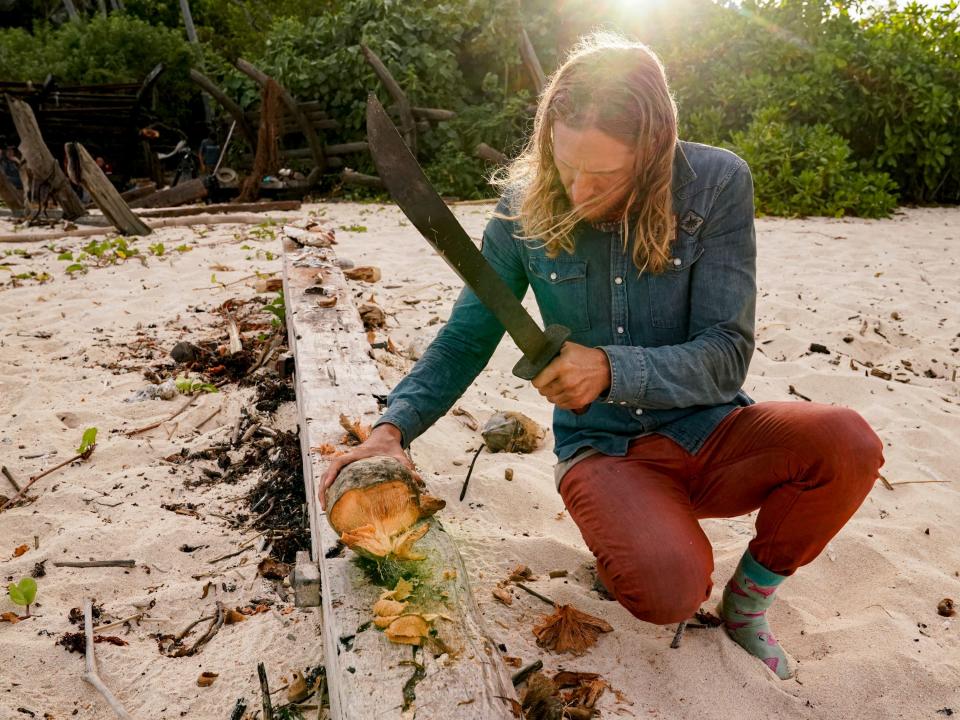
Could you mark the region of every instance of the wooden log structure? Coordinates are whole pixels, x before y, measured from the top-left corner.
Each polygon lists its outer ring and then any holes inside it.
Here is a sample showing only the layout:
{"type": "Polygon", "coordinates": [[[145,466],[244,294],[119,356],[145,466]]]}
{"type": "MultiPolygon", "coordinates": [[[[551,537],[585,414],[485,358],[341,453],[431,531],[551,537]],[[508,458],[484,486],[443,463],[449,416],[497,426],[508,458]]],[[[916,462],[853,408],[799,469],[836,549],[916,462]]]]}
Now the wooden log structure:
{"type": "Polygon", "coordinates": [[[220,104],[237,123],[238,127],[255,155],[257,147],[256,133],[240,106],[210,79],[195,69],[190,69],[190,76],[191,80],[220,104]]]}
{"type": "Polygon", "coordinates": [[[200,201],[206,198],[209,193],[206,178],[194,178],[140,198],[129,203],[130,208],[148,208],[171,207],[200,201]]]}
{"type": "Polygon", "coordinates": [[[24,209],[23,196],[21,191],[17,189],[3,172],[0,172],[0,199],[11,211],[15,216],[21,214],[24,209]]]}
{"type": "MultiPolygon", "coordinates": [[[[310,148],[313,162],[315,166],[308,177],[308,184],[312,186],[319,180],[320,175],[326,168],[326,160],[322,143],[310,121],[300,109],[296,101],[284,87],[278,83],[281,99],[291,116],[295,118],[304,135],[310,148]]],[[[238,58],[235,65],[240,70],[250,77],[262,88],[272,79],[260,70],[244,59],[238,58]]]]}
{"type": "Polygon", "coordinates": [[[33,175],[33,181],[45,185],[60,205],[65,219],[71,219],[82,216],[85,212],[82,202],[70,186],[62,170],[45,143],[32,110],[28,104],[9,95],[6,95],[7,104],[21,141],[19,148],[26,163],[33,175]]]}
{"type": "Polygon", "coordinates": [[[385,189],[383,182],[379,177],[365,174],[354,171],[346,167],[341,173],[340,178],[344,184],[349,184],[376,188],[385,189]]]}
{"type": "Polygon", "coordinates": [[[521,57],[533,84],[537,95],[539,96],[543,89],[546,83],[545,75],[534,48],[530,40],[525,28],[521,27],[519,43],[521,57]]]}
{"type": "Polygon", "coordinates": [[[447,619],[436,618],[434,628],[450,653],[390,642],[372,623],[374,605],[384,591],[361,566],[352,550],[344,548],[317,501],[317,484],[327,460],[314,448],[324,443],[337,443],[344,432],[337,417],[342,413],[368,424],[380,414],[377,398],[387,392],[369,352],[365,331],[333,251],[326,247],[302,247],[284,237],[283,279],[288,334],[295,359],[295,384],[314,561],[320,564],[325,662],[332,720],[397,720],[415,717],[442,717],[446,720],[506,720],[513,718],[510,703],[517,695],[500,652],[488,635],[471,592],[467,574],[454,541],[437,515],[429,518],[430,528],[414,547],[426,557],[419,581],[439,591],[434,597],[443,603],[447,619]],[[315,287],[323,286],[326,299],[337,297],[334,307],[320,307],[315,287]]]}
{"type": "Polygon", "coordinates": [[[505,164],[509,161],[506,155],[485,143],[479,143],[475,149],[475,155],[480,158],[489,162],[499,165],[505,164]]]}
{"type": "Polygon", "coordinates": [[[73,182],[84,187],[90,194],[96,204],[119,232],[125,235],[150,235],[151,229],[131,211],[127,204],[82,144],[78,143],[68,143],[66,147],[68,172],[73,182]]]}
{"type": "Polygon", "coordinates": [[[149,182],[145,184],[131,189],[121,193],[121,197],[125,202],[129,203],[152,194],[157,191],[157,186],[155,182],[149,182]]]}
{"type": "Polygon", "coordinates": [[[405,94],[388,69],[376,53],[361,43],[361,49],[366,59],[394,101],[394,105],[399,116],[400,122],[398,129],[405,142],[415,157],[417,153],[417,125],[409,102],[405,94]]]}

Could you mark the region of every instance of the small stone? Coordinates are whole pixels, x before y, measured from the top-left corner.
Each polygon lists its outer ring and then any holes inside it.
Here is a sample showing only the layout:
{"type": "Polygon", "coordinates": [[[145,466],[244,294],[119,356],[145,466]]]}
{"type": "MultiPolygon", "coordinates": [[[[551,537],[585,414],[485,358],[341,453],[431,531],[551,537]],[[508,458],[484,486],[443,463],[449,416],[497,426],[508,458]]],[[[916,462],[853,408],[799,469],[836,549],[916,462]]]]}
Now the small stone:
{"type": "Polygon", "coordinates": [[[507,481],[512,481],[514,477],[514,472],[512,468],[506,468],[504,472],[504,476],[507,481]]]}
{"type": "Polygon", "coordinates": [[[946,617],[952,617],[956,612],[954,601],[950,598],[943,598],[938,604],[937,609],[939,615],[946,617]]]}

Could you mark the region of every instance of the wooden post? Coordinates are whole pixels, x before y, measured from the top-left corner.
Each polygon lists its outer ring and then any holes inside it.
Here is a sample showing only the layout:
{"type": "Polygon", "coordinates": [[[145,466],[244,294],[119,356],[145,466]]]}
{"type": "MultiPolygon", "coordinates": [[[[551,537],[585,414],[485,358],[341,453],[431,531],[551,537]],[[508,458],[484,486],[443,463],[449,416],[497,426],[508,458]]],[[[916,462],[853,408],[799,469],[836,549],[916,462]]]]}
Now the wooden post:
{"type": "MultiPolygon", "coordinates": [[[[189,0],[180,0],[180,7],[184,22],[185,28],[189,43],[194,47],[198,58],[202,58],[199,42],[195,27],[193,21],[189,3],[189,0]]],[[[212,128],[213,124],[213,117],[209,99],[205,94],[201,96],[204,112],[205,122],[207,128],[212,128]]]]}
{"type": "Polygon", "coordinates": [[[353,559],[353,551],[338,545],[338,538],[317,501],[317,484],[329,459],[313,449],[324,443],[336,443],[343,434],[339,413],[368,423],[380,414],[376,396],[386,393],[349,288],[330,248],[302,247],[284,237],[284,291],[288,335],[296,363],[295,386],[314,561],[320,563],[323,640],[332,720],[398,720],[409,717],[442,717],[446,720],[512,720],[511,703],[518,697],[499,650],[489,636],[471,590],[469,578],[453,538],[443,527],[438,514],[428,520],[431,527],[415,548],[426,555],[420,582],[431,587],[428,595],[442,605],[436,609],[450,619],[436,619],[437,636],[451,651],[439,655],[435,650],[394,644],[372,625],[373,606],[384,589],[374,584],[353,559]],[[334,307],[321,307],[313,293],[321,281],[327,298],[337,297],[334,307]]]}
{"type": "Polygon", "coordinates": [[[393,99],[400,119],[399,132],[415,157],[417,153],[417,125],[413,115],[411,106],[404,92],[382,61],[370,48],[361,44],[362,52],[370,65],[393,99]]]}
{"type": "Polygon", "coordinates": [[[220,88],[207,77],[195,69],[190,69],[190,77],[193,82],[217,101],[229,114],[237,122],[237,126],[243,134],[255,156],[257,148],[257,141],[256,134],[248,121],[241,107],[235,102],[220,88]]]}
{"type": "Polygon", "coordinates": [[[521,27],[520,34],[520,51],[523,62],[530,76],[538,96],[541,93],[546,82],[545,76],[541,65],[531,42],[525,28],[521,27]]]}
{"type": "MultiPolygon", "coordinates": [[[[315,184],[319,179],[320,174],[326,169],[326,160],[322,144],[311,122],[301,110],[296,101],[284,87],[278,83],[280,88],[281,98],[291,116],[296,120],[310,147],[315,167],[307,179],[308,186],[315,184]]],[[[262,89],[271,78],[246,60],[239,58],[236,62],[236,67],[254,80],[262,89]]]]}
{"type": "Polygon", "coordinates": [[[116,189],[81,143],[67,143],[68,171],[72,180],[78,184],[82,184],[90,194],[99,208],[121,234],[128,235],[150,235],[151,229],[131,211],[116,189]]]}
{"type": "Polygon", "coordinates": [[[85,214],[83,205],[69,184],[63,172],[46,145],[44,141],[32,109],[28,104],[7,94],[6,98],[10,113],[21,141],[20,150],[27,165],[33,174],[34,181],[46,185],[59,202],[65,219],[72,219],[85,214]]]}
{"type": "Polygon", "coordinates": [[[24,208],[22,193],[17,189],[2,171],[0,171],[0,199],[12,212],[14,216],[21,214],[24,208]]]}

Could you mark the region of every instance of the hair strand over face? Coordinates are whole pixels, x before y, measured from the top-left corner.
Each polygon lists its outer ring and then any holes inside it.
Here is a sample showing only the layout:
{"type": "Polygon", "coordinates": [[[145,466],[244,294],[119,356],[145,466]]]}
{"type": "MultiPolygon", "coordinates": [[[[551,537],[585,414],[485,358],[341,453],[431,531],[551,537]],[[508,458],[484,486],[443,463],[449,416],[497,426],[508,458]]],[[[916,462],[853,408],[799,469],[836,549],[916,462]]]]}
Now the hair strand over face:
{"type": "Polygon", "coordinates": [[[605,31],[582,37],[550,79],[541,96],[531,136],[519,157],[493,175],[490,182],[503,193],[512,195],[511,213],[499,217],[520,223],[519,239],[542,243],[550,257],[574,250],[574,228],[584,219],[580,210],[572,207],[553,157],[553,127],[559,122],[575,130],[595,129],[635,149],[632,182],[620,219],[625,251],[633,233],[632,259],[640,271],[660,272],[666,267],[675,230],[672,196],[672,168],[677,139],[677,112],[661,62],[647,46],[605,31]]]}

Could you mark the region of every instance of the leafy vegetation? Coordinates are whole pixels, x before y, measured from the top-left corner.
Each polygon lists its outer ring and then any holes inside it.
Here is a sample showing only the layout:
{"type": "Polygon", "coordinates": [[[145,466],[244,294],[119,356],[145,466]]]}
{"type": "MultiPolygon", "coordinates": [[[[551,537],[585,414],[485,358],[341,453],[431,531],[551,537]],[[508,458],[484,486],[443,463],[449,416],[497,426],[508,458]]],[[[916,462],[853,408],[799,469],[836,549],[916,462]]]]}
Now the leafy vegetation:
{"type": "MultiPolygon", "coordinates": [[[[932,6],[914,2],[888,7],[851,0],[675,0],[669,3],[596,3],[572,0],[559,7],[551,0],[432,0],[426,3],[385,3],[380,0],[191,0],[202,48],[200,57],[185,43],[177,0],[127,0],[124,12],[57,26],[58,18],[0,31],[0,77],[41,81],[50,72],[66,82],[127,81],[139,79],[161,58],[167,66],[162,96],[168,108],[198,118],[198,94],[186,80],[186,67],[197,63],[247,109],[260,101],[257,87],[231,65],[241,55],[275,77],[298,98],[317,100],[341,127],[323,133],[326,143],[352,142],[363,137],[365,99],[371,89],[388,105],[392,102],[362,55],[361,44],[373,49],[395,76],[414,106],[448,108],[458,115],[419,134],[418,158],[440,194],[469,198],[490,196],[489,167],[473,155],[480,141],[513,156],[530,129],[536,91],[519,57],[517,29],[523,23],[548,74],[578,35],[598,27],[612,28],[648,43],[662,56],[679,106],[682,138],[732,148],[754,167],[757,207],[764,213],[884,216],[898,203],[960,203],[960,126],[953,120],[960,110],[960,10],[955,0],[932,6]]],[[[347,162],[359,172],[375,172],[368,154],[351,155],[347,162]]],[[[271,227],[251,231],[252,238],[269,239],[271,227]]],[[[371,196],[373,190],[349,190],[356,199],[371,196]]],[[[343,192],[334,182],[323,189],[343,192]]]]}
{"type": "Polygon", "coordinates": [[[217,387],[198,378],[192,378],[180,375],[173,381],[179,393],[186,395],[192,395],[199,392],[212,393],[218,392],[217,387]]]}
{"type": "Polygon", "coordinates": [[[29,607],[35,600],[37,589],[36,581],[30,577],[25,577],[17,583],[10,583],[8,586],[8,594],[12,602],[18,605],[26,606],[26,616],[29,617],[30,613],[29,607]]]}

